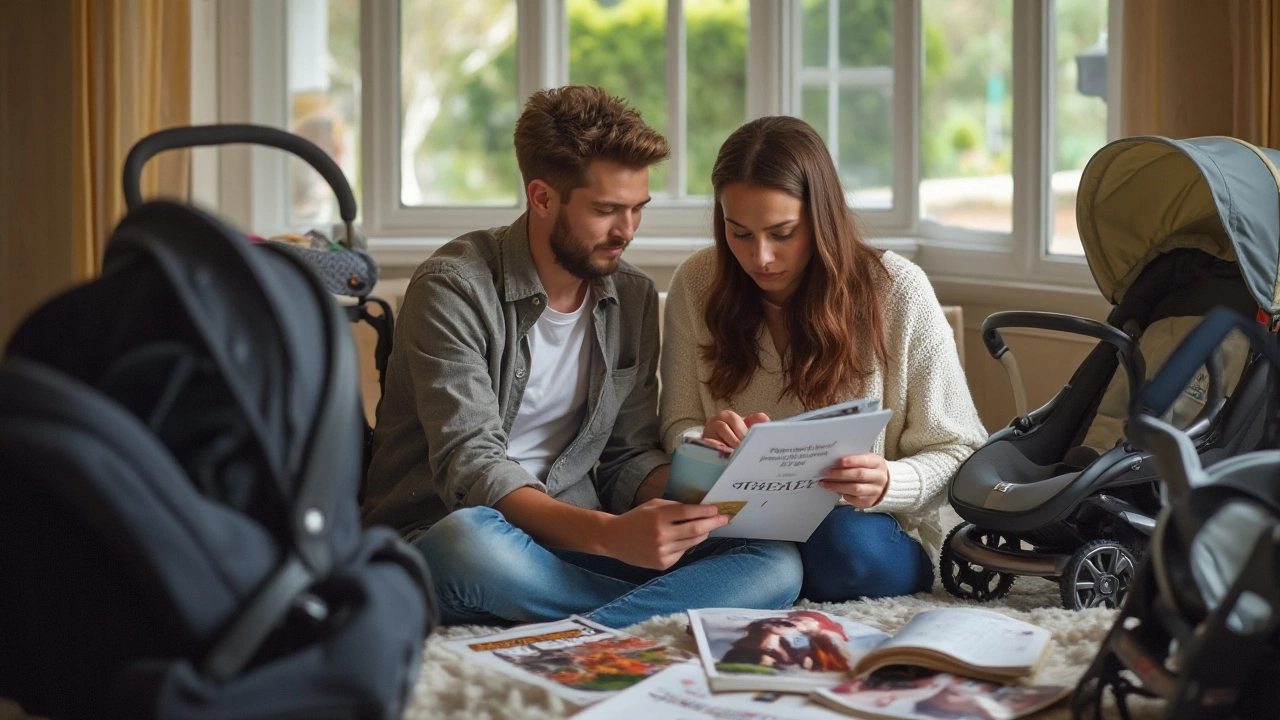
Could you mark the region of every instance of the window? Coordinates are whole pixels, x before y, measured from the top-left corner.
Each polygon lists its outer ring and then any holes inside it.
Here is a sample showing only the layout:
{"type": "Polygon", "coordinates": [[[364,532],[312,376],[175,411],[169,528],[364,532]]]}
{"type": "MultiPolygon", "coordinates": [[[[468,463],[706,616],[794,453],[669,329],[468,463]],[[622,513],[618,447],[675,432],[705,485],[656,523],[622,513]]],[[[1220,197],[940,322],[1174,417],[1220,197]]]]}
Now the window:
{"type": "MultiPolygon", "coordinates": [[[[535,89],[571,82],[597,84],[629,99],[672,142],[673,161],[654,169],[651,182],[654,198],[629,257],[642,264],[673,265],[708,240],[711,167],[722,139],[749,117],[780,113],[802,116],[824,134],[850,197],[874,237],[911,245],[927,272],[958,277],[1024,279],[1088,285],[1074,224],[1075,187],[1084,164],[1107,139],[1115,114],[1116,37],[1107,30],[1121,0],[473,0],[260,0],[218,12],[224,41],[220,73],[244,72],[247,118],[322,137],[358,190],[365,230],[382,262],[413,265],[446,239],[468,230],[508,223],[524,203],[510,136],[523,99],[535,89]],[[232,61],[235,48],[259,48],[277,34],[287,39],[287,52],[258,51],[246,65],[232,61]]],[[[259,232],[332,220],[334,209],[301,165],[271,174],[267,161],[254,160],[250,224],[259,232]],[[275,182],[291,187],[282,204],[275,182]]]]}

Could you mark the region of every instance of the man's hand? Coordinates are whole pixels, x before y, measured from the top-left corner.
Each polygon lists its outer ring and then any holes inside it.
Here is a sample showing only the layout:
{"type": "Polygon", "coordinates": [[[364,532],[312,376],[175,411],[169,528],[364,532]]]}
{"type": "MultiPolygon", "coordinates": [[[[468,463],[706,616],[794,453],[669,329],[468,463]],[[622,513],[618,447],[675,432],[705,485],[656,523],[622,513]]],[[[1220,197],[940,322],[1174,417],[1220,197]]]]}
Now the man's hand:
{"type": "Polygon", "coordinates": [[[686,550],[705,540],[708,533],[728,523],[730,517],[718,514],[716,506],[686,504],[660,499],[652,499],[621,515],[612,516],[608,524],[604,554],[632,565],[663,571],[677,562],[686,550]]]}
{"type": "Polygon", "coordinates": [[[822,486],[841,494],[850,505],[862,509],[870,508],[879,503],[887,490],[889,479],[889,472],[887,463],[883,457],[873,452],[842,457],[831,467],[825,471],[822,486]]]}
{"type": "Polygon", "coordinates": [[[756,423],[769,421],[769,417],[764,413],[757,413],[745,418],[730,410],[722,410],[710,419],[704,426],[702,435],[704,439],[719,441],[730,448],[737,448],[750,427],[756,423]]]}

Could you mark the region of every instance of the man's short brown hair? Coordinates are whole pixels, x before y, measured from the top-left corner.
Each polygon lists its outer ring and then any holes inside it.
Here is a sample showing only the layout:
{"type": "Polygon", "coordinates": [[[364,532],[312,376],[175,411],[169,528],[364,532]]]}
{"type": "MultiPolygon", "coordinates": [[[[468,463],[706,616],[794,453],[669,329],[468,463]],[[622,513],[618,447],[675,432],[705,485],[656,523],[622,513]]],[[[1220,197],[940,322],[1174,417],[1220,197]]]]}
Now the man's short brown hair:
{"type": "Polygon", "coordinates": [[[514,140],[518,165],[526,188],[535,179],[544,180],[566,200],[573,189],[586,186],[589,163],[597,159],[609,160],[633,169],[645,168],[669,158],[670,148],[664,137],[642,120],[641,115],[621,98],[611,96],[602,88],[572,85],[537,91],[528,100],[516,124],[514,140]]]}

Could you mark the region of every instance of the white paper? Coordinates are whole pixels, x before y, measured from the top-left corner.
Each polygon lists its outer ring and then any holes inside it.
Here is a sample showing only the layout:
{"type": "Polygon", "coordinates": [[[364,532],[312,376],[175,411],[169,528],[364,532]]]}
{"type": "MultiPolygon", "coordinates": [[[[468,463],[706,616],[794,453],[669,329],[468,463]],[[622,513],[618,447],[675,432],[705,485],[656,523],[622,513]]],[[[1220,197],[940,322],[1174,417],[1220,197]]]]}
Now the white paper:
{"type": "Polygon", "coordinates": [[[445,647],[473,661],[481,663],[505,675],[543,688],[571,703],[579,706],[594,703],[611,696],[673,665],[692,660],[688,653],[597,624],[576,616],[565,620],[524,626],[491,635],[443,641],[445,647]]]}
{"type": "Polygon", "coordinates": [[[752,426],[715,484],[702,500],[702,504],[718,504],[724,513],[733,515],[730,523],[710,533],[711,537],[737,537],[804,542],[836,504],[840,495],[817,484],[825,472],[839,457],[869,452],[891,416],[890,409],[814,420],[765,422],[752,426]]]}
{"type": "Polygon", "coordinates": [[[838,720],[846,716],[808,700],[805,696],[765,692],[737,692],[712,694],[700,665],[695,662],[675,666],[651,677],[606,701],[595,705],[574,716],[574,720],[607,720],[618,719],[657,720],[823,720],[838,720]]]}

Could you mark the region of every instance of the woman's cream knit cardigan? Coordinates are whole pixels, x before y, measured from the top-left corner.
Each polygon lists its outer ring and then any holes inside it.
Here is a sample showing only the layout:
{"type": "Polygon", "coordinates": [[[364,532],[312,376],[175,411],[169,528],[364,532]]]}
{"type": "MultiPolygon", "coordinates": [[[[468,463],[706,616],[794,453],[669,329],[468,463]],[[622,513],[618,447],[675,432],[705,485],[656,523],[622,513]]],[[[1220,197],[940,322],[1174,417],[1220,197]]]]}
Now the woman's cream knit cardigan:
{"type": "MultiPolygon", "coordinates": [[[[926,276],[915,264],[889,251],[882,259],[891,277],[879,280],[889,356],[887,373],[877,372],[868,380],[863,396],[880,396],[883,406],[893,410],[893,416],[872,450],[887,459],[890,477],[888,491],[871,511],[891,513],[905,530],[918,537],[935,561],[943,537],[936,510],[946,502],[946,486],[959,466],[988,436],[978,417],[957,355],[953,334],[926,276]]],[[[686,433],[698,433],[703,423],[722,409],[731,409],[743,416],[763,412],[776,421],[805,410],[794,396],[779,397],[784,386],[779,357],[765,327],[760,328],[759,341],[761,366],[747,387],[730,402],[712,399],[705,385],[710,373],[698,350],[711,341],[702,316],[714,273],[715,247],[692,254],[675,272],[666,301],[661,358],[661,425],[665,447],[671,452],[686,433]]]]}

